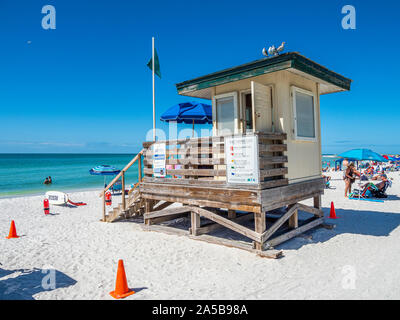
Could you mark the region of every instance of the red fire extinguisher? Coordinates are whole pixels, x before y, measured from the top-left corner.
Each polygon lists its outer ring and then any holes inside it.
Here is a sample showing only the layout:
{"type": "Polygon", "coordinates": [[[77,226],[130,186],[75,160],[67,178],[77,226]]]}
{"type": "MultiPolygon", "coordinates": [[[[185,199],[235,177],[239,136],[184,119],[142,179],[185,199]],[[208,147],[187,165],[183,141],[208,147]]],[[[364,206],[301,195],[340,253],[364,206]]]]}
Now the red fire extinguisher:
{"type": "Polygon", "coordinates": [[[112,202],[112,196],[110,191],[107,191],[105,194],[105,202],[107,206],[111,206],[112,202]]]}
{"type": "Polygon", "coordinates": [[[44,211],[45,215],[49,214],[50,213],[49,202],[49,201],[46,197],[46,200],[45,198],[43,202],[44,206],[44,211]]]}

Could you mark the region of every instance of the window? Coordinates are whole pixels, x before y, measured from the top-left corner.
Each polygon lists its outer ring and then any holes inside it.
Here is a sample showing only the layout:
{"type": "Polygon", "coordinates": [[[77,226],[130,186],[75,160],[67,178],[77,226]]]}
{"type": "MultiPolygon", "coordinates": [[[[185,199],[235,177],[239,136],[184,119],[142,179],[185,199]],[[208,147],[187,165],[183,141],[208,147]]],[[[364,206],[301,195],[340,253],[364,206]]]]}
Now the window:
{"type": "Polygon", "coordinates": [[[237,103],[236,98],[236,94],[224,94],[215,97],[215,98],[217,129],[218,134],[226,135],[227,134],[233,134],[236,132],[235,127],[236,127],[235,122],[237,117],[236,113],[237,103]]]}
{"type": "Polygon", "coordinates": [[[316,126],[315,121],[316,117],[315,112],[315,98],[313,93],[308,91],[293,87],[292,88],[293,105],[294,117],[294,127],[295,139],[300,140],[305,140],[316,141],[316,126]]]}

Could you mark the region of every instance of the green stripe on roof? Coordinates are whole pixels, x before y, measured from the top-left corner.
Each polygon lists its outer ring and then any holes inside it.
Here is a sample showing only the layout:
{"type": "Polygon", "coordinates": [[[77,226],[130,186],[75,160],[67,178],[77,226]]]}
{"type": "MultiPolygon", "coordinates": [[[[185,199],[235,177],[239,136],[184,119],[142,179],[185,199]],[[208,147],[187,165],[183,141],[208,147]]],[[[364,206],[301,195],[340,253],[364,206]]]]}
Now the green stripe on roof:
{"type": "Polygon", "coordinates": [[[179,94],[195,91],[227,83],[249,78],[268,73],[284,70],[290,68],[294,68],[330,83],[346,90],[350,89],[351,80],[340,75],[330,70],[295,52],[292,52],[279,55],[274,57],[262,59],[235,67],[227,69],[176,84],[177,89],[179,94]]]}

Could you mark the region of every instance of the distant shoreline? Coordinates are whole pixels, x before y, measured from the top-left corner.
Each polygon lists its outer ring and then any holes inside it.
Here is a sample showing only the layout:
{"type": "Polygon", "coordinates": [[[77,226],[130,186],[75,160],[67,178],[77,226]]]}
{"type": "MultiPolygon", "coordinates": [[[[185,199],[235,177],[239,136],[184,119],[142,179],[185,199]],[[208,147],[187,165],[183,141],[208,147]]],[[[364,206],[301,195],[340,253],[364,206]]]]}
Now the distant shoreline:
{"type": "MultiPolygon", "coordinates": [[[[7,199],[21,198],[28,197],[44,196],[45,192],[37,192],[31,193],[28,191],[27,193],[11,195],[0,195],[0,200],[7,199]]],[[[58,188],[50,189],[50,187],[48,191],[60,191],[68,194],[70,193],[85,192],[96,191],[100,192],[104,189],[100,188],[82,188],[76,189],[62,190],[58,190],[58,188]]]]}

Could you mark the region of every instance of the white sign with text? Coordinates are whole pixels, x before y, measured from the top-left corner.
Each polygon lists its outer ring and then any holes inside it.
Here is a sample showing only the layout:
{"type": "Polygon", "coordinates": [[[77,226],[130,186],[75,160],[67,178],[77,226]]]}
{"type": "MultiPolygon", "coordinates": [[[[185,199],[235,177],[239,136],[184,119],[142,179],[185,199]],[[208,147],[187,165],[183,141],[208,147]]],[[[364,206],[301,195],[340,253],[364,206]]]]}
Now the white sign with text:
{"type": "Polygon", "coordinates": [[[258,141],[257,136],[251,135],[246,136],[230,137],[225,137],[225,151],[227,182],[234,184],[259,184],[258,152],[258,141]]]}
{"type": "Polygon", "coordinates": [[[164,143],[157,143],[153,144],[153,171],[154,177],[165,177],[166,175],[166,144],[164,143]]]}

